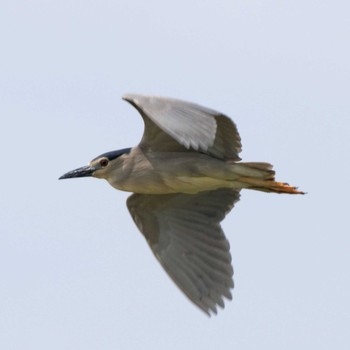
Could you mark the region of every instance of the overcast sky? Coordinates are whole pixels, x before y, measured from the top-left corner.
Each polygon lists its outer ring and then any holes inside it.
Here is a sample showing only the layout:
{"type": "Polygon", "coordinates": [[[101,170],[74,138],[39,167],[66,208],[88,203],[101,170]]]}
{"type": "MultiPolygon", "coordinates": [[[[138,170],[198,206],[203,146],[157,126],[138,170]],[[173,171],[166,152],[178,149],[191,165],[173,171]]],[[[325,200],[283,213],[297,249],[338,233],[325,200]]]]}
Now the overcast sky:
{"type": "Polygon", "coordinates": [[[350,237],[349,221],[350,87],[350,3],[346,1],[233,1],[140,1],[43,1],[5,1],[0,4],[0,151],[1,159],[0,206],[0,348],[6,350],[121,349],[350,349],[350,237]],[[100,153],[137,144],[143,132],[143,123],[136,110],[119,98],[126,92],[163,95],[192,101],[223,112],[236,122],[243,141],[242,159],[246,161],[267,161],[275,165],[278,180],[288,182],[307,192],[307,196],[292,196],[243,191],[240,201],[222,224],[230,243],[235,272],[233,298],[219,314],[210,318],[190,303],[163,271],[131,219],[125,204],[128,194],[114,190],[104,181],[93,179],[58,181],[59,175],[85,164],[100,153]]]}

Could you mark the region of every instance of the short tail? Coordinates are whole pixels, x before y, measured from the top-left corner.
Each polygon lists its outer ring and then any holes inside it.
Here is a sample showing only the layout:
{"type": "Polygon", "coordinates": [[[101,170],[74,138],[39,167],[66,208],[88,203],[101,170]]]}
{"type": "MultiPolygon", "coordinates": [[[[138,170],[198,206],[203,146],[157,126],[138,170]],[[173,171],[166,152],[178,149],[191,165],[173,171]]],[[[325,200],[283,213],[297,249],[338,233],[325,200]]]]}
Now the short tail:
{"type": "Polygon", "coordinates": [[[292,194],[305,194],[305,192],[299,191],[297,187],[291,186],[288,183],[278,182],[270,180],[263,180],[252,178],[245,178],[243,177],[238,180],[248,185],[247,188],[265,192],[283,193],[292,194]]]}
{"type": "Polygon", "coordinates": [[[265,192],[283,193],[292,194],[305,194],[305,192],[299,191],[297,187],[291,186],[288,183],[278,182],[275,181],[275,173],[272,169],[272,164],[267,163],[250,162],[252,163],[239,163],[244,166],[247,171],[247,176],[243,176],[239,178],[239,181],[247,185],[247,188],[265,192]],[[257,171],[257,174],[253,173],[257,171]]]}

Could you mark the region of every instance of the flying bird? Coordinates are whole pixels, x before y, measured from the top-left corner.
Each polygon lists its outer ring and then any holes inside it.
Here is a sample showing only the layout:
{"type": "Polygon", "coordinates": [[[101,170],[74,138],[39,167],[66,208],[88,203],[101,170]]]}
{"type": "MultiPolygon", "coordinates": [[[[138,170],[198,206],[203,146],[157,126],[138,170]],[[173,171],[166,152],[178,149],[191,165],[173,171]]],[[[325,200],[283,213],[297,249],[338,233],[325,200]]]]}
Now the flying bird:
{"type": "Polygon", "coordinates": [[[188,102],[169,98],[129,94],[122,97],[137,109],[144,121],[144,131],[142,139],[136,147],[107,152],[93,159],[88,165],[69,172],[59,178],[64,179],[90,176],[107,180],[116,189],[133,193],[127,200],[127,207],[136,225],[144,236],[156,257],[167,273],[192,302],[209,315],[217,312],[217,306],[224,307],[224,298],[232,299],[231,290],[234,285],[229,243],[221,227],[220,223],[239,200],[241,189],[246,189],[277,193],[304,194],[296,188],[285,183],[275,181],[275,174],[271,164],[263,162],[240,162],[241,140],[236,125],[230,118],[219,112],[188,102]]]}

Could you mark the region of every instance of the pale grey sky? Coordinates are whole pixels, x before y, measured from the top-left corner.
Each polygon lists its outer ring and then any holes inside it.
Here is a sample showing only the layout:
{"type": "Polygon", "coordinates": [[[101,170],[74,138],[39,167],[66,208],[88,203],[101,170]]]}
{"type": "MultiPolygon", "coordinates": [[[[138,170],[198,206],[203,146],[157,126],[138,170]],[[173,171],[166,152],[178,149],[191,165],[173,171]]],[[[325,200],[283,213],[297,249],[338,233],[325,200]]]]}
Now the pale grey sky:
{"type": "Polygon", "coordinates": [[[0,141],[1,167],[0,200],[0,348],[6,350],[107,349],[350,349],[350,300],[349,176],[350,92],[350,3],[346,1],[131,1],[20,1],[2,1],[0,8],[0,141]],[[135,145],[141,137],[143,124],[136,111],[119,98],[125,92],[163,95],[192,101],[226,113],[237,123],[243,142],[242,158],[246,161],[268,161],[275,165],[278,179],[298,186],[309,193],[305,196],[286,196],[243,191],[241,200],[222,224],[230,241],[235,273],[233,299],[220,314],[209,319],[187,300],[162,270],[130,217],[125,205],[128,194],[113,190],[107,183],[93,179],[57,181],[64,172],[83,165],[103,152],[135,145]]]}

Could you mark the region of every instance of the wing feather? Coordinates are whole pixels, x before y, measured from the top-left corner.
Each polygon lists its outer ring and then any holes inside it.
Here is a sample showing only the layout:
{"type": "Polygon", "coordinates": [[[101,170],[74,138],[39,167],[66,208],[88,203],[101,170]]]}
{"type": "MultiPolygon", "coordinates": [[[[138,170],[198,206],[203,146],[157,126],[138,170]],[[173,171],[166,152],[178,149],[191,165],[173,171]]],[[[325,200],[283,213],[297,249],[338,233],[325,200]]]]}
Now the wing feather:
{"type": "Polygon", "coordinates": [[[240,160],[239,154],[241,150],[241,140],[235,123],[228,117],[216,111],[192,103],[179,100],[161,97],[128,94],[122,98],[129,102],[139,111],[143,118],[145,123],[145,128],[143,137],[139,146],[153,150],[172,151],[185,151],[190,149],[202,152],[220,159],[230,159],[236,161],[240,160]]]}
{"type": "Polygon", "coordinates": [[[212,191],[201,192],[197,194],[170,194],[160,195],[134,194],[129,197],[127,202],[128,208],[136,224],[145,237],[155,255],[168,274],[190,299],[206,313],[217,312],[216,306],[224,307],[224,297],[230,299],[233,286],[233,269],[231,264],[230,245],[221,228],[220,223],[233,206],[239,199],[239,191],[227,189],[219,189],[212,191]]]}

